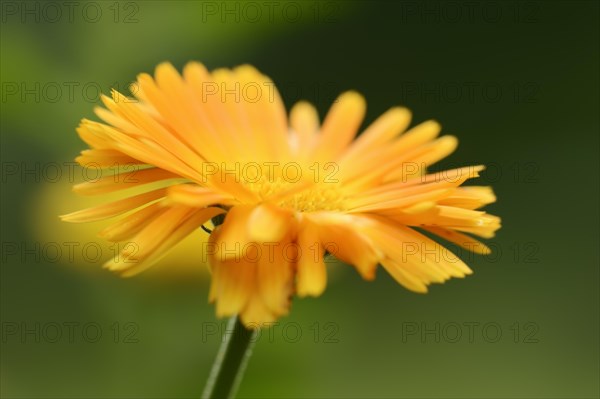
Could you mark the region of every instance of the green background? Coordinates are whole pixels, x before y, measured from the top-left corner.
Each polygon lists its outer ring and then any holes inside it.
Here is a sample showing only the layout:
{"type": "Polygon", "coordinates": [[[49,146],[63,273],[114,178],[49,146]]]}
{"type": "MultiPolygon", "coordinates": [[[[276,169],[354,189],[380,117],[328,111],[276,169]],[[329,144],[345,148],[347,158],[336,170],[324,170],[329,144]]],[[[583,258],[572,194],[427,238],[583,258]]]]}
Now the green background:
{"type": "MultiPolygon", "coordinates": [[[[349,267],[331,264],[330,284],[322,298],[294,300],[292,311],[274,330],[259,337],[239,397],[590,398],[599,396],[598,196],[599,10],[597,1],[493,2],[310,2],[243,2],[155,1],[77,3],[72,19],[60,1],[61,17],[44,2],[2,2],[1,61],[2,226],[1,311],[3,333],[1,351],[1,395],[7,398],[198,398],[220,342],[212,329],[223,326],[206,300],[209,279],[201,273],[189,278],[165,278],[156,270],[126,281],[85,262],[54,261],[48,256],[10,255],[7,245],[29,248],[40,245],[40,218],[54,218],[59,211],[46,200],[44,190],[56,182],[8,173],[7,169],[70,161],[84,146],[73,131],[82,117],[92,117],[95,86],[106,92],[116,83],[120,91],[140,72],[152,72],[155,65],[167,59],[180,69],[188,60],[200,60],[210,68],[251,63],[275,80],[288,107],[301,97],[317,104],[322,116],[339,91],[356,88],[369,102],[366,124],[395,104],[411,107],[416,123],[433,117],[461,141],[459,149],[439,168],[482,163],[491,166],[477,183],[494,185],[499,201],[487,209],[503,218],[503,227],[491,244],[496,251],[489,258],[465,255],[475,275],[431,288],[429,295],[417,295],[400,287],[381,269],[374,283],[365,282],[349,267]],[[103,335],[93,343],[94,328],[81,335],[86,322],[100,327],[103,335]],[[21,338],[22,328],[33,329],[40,325],[39,343],[34,332],[21,338]],[[52,343],[55,323],[61,326],[63,337],[52,343]],[[78,323],[70,341],[64,323],[78,323]],[[65,82],[77,83],[71,99],[65,82]],[[36,92],[22,96],[22,84],[36,92]],[[53,83],[64,89],[57,97],[53,83]]],[[[75,195],[65,188],[64,201],[75,195]]]]}

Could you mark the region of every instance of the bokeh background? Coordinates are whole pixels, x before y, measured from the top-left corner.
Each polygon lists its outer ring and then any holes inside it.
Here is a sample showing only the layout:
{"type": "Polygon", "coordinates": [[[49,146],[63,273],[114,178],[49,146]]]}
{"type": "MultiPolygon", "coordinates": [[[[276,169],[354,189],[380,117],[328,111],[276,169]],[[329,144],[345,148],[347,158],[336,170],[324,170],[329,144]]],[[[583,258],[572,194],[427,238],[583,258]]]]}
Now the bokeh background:
{"type": "Polygon", "coordinates": [[[217,321],[207,299],[209,277],[198,250],[205,235],[200,230],[158,266],[135,278],[123,280],[100,268],[113,250],[94,235],[101,225],[63,225],[56,216],[102,200],[76,197],[68,187],[82,178],[80,169],[71,170],[69,163],[84,146],[73,131],[82,117],[92,117],[99,90],[107,94],[112,86],[124,92],[138,72],[148,72],[165,59],[180,68],[189,60],[200,60],[210,68],[252,63],[275,80],[288,107],[301,98],[316,103],[322,116],[339,91],[355,88],[366,96],[369,106],[366,124],[395,104],[411,107],[416,122],[434,117],[461,140],[460,148],[438,168],[482,163],[490,166],[478,183],[494,185],[499,201],[487,209],[503,218],[503,227],[490,244],[495,251],[489,258],[462,254],[475,271],[473,276],[431,288],[429,295],[417,295],[402,288],[380,269],[375,283],[364,283],[350,267],[330,262],[330,284],[322,298],[295,300],[291,314],[259,338],[238,397],[537,398],[590,398],[599,396],[598,265],[599,9],[597,1],[497,1],[467,2],[283,1],[261,2],[165,1],[28,2],[2,1],[1,38],[2,265],[1,270],[1,395],[6,398],[198,398],[225,330],[225,320],[217,321]]]}

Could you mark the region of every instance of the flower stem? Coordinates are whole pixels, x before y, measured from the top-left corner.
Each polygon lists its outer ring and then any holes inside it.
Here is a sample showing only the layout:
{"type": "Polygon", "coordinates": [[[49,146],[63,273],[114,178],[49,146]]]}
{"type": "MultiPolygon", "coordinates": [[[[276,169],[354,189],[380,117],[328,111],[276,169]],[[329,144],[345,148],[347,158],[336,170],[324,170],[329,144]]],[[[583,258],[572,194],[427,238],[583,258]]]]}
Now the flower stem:
{"type": "Polygon", "coordinates": [[[203,399],[217,399],[231,398],[234,396],[243,376],[247,362],[250,358],[254,341],[255,331],[246,328],[236,315],[229,320],[224,341],[222,343],[212,368],[206,385],[202,395],[203,399]]]}

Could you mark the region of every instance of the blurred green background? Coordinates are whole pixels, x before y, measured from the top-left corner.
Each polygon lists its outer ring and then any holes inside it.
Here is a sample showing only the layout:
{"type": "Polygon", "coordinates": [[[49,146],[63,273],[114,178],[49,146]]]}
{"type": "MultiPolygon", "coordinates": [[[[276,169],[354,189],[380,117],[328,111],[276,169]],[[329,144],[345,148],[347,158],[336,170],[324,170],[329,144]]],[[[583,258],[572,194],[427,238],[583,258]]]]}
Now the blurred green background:
{"type": "Polygon", "coordinates": [[[478,183],[493,185],[500,200],[488,210],[502,217],[504,226],[490,244],[496,253],[488,257],[464,255],[475,275],[431,288],[429,295],[418,295],[401,288],[382,270],[374,283],[366,283],[348,266],[330,264],[330,284],[322,298],[295,300],[292,311],[273,331],[261,334],[238,397],[537,398],[590,398],[599,396],[598,193],[599,81],[599,9],[597,1],[488,2],[346,1],[257,2],[185,1],[22,2],[2,1],[1,36],[2,265],[1,270],[1,395],[7,398],[192,398],[200,395],[225,327],[207,302],[208,274],[196,266],[200,257],[193,242],[157,267],[134,279],[122,280],[99,267],[110,255],[108,247],[95,256],[97,226],[62,225],[55,215],[81,208],[85,202],[71,193],[68,164],[84,146],[73,131],[82,117],[92,117],[98,90],[125,89],[138,72],[151,72],[160,61],[169,60],[179,69],[189,60],[200,60],[210,68],[251,63],[275,80],[288,107],[301,98],[316,103],[322,116],[339,91],[355,88],[366,96],[369,106],[366,124],[393,105],[410,106],[417,122],[433,117],[462,141],[458,150],[438,168],[482,163],[490,166],[478,183]],[[80,242],[70,256],[69,242],[80,242]]]}

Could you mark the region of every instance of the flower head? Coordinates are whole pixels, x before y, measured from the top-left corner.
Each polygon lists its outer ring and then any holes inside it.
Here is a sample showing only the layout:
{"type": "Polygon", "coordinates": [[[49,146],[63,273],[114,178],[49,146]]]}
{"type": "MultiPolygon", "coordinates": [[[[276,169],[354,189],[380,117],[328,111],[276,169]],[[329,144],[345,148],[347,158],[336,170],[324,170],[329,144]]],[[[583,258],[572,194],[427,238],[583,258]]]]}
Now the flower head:
{"type": "Polygon", "coordinates": [[[96,113],[105,123],[83,120],[77,131],[89,147],[76,160],[83,166],[91,164],[105,168],[121,165],[136,165],[133,179],[125,179],[125,172],[74,186],[80,194],[102,194],[136,186],[153,187],[150,191],[63,216],[66,221],[87,222],[128,214],[100,233],[108,240],[127,243],[121,253],[104,266],[129,277],[152,265],[180,240],[213,218],[224,218],[223,223],[214,228],[206,246],[191,256],[207,256],[213,274],[209,296],[219,316],[239,314],[246,325],[272,321],[288,312],[292,295],[320,295],[326,287],[326,268],[323,257],[328,252],[354,267],[363,278],[372,280],[380,264],[403,286],[417,292],[426,292],[429,284],[472,273],[462,261],[422,232],[432,233],[469,250],[485,254],[490,250],[468,234],[490,238],[500,226],[500,219],[478,209],[496,200],[490,187],[461,186],[466,180],[479,176],[481,165],[428,174],[427,167],[452,153],[458,144],[454,136],[437,137],[442,127],[431,120],[408,129],[411,117],[409,110],[397,106],[388,110],[357,136],[365,114],[365,99],[354,91],[340,95],[321,123],[315,107],[302,101],[293,106],[288,116],[273,82],[250,65],[210,72],[200,63],[187,63],[181,75],[167,63],[158,66],[154,77],[141,73],[132,89],[134,99],[113,91],[112,98],[102,97],[106,108],[96,108],[96,113]]]}

